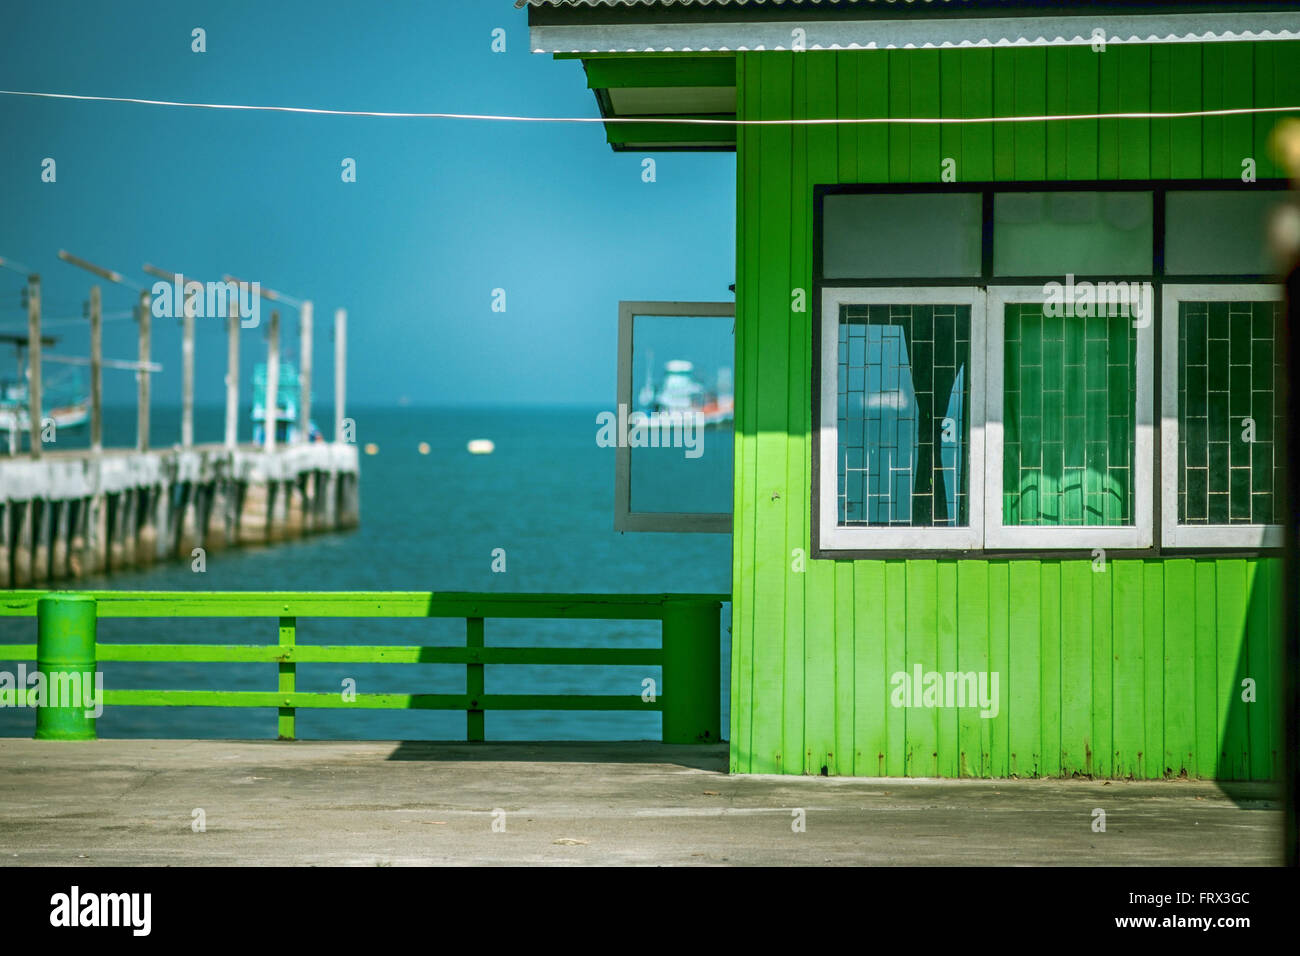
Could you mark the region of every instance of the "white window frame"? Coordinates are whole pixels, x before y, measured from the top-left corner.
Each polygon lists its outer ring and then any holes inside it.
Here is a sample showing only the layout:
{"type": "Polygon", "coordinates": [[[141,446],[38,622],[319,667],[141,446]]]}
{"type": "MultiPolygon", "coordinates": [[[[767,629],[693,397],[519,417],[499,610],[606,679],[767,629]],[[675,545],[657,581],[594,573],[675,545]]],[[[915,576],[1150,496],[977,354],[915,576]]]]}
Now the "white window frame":
{"type": "Polygon", "coordinates": [[[982,548],[984,535],[984,485],[985,465],[984,412],[985,292],[977,287],[908,287],[823,287],[821,291],[821,378],[819,438],[819,550],[966,550],[982,548]],[[969,381],[968,504],[968,525],[964,527],[897,527],[839,526],[838,521],[838,354],[840,311],[842,306],[883,304],[964,305],[971,309],[969,381]]]}
{"type": "Polygon", "coordinates": [[[1271,524],[1183,525],[1178,522],[1178,448],[1179,444],[1178,383],[1179,306],[1182,302],[1221,301],[1281,301],[1282,286],[1273,284],[1210,284],[1170,283],[1163,286],[1162,425],[1161,472],[1162,543],[1166,547],[1181,548],[1254,547],[1271,548],[1283,546],[1283,526],[1271,524]]]}
{"type": "Polygon", "coordinates": [[[988,465],[985,487],[985,548],[1029,549],[1048,550],[1112,548],[1144,549],[1153,546],[1154,423],[1153,382],[1154,317],[1136,328],[1136,355],[1135,436],[1133,466],[1134,522],[1127,526],[1076,525],[1032,526],[1003,525],[1004,369],[1005,306],[1017,303],[1042,303],[1049,297],[1042,286],[989,286],[987,308],[987,388],[985,442],[988,465]]]}

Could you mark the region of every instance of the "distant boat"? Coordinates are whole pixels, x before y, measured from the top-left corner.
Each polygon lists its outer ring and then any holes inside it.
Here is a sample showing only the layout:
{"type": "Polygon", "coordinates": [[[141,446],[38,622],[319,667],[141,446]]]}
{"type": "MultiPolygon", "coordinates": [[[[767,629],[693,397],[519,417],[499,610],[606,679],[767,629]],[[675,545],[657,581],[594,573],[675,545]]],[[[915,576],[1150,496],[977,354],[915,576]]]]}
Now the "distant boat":
{"type": "MultiPolygon", "coordinates": [[[[89,419],[89,391],[84,368],[74,366],[61,368],[49,374],[43,382],[41,420],[51,419],[57,428],[76,428],[86,425],[89,419]]],[[[19,446],[19,435],[30,431],[31,423],[26,351],[28,343],[27,335],[0,335],[0,341],[15,346],[16,374],[14,378],[0,379],[0,433],[8,432],[10,449],[16,451],[19,446]]],[[[44,337],[43,344],[53,345],[56,340],[44,337]]]]}
{"type": "MultiPolygon", "coordinates": [[[[275,413],[277,443],[292,443],[298,440],[300,432],[299,413],[299,380],[296,366],[289,362],[280,362],[275,413]]],[[[251,418],[253,422],[253,442],[261,446],[265,441],[267,369],[264,363],[255,366],[253,380],[254,391],[251,418]]],[[[323,441],[323,436],[315,422],[308,422],[308,440],[314,442],[323,441]]]]}
{"type": "MultiPolygon", "coordinates": [[[[16,430],[25,432],[30,429],[29,398],[27,384],[0,380],[0,431],[16,430]]],[[[41,420],[52,419],[57,428],[75,428],[86,425],[89,419],[89,399],[87,395],[75,400],[55,405],[45,404],[41,420]]]]}
{"type": "Polygon", "coordinates": [[[717,425],[733,421],[734,415],[734,398],[731,387],[730,368],[719,369],[716,388],[710,392],[695,376],[693,363],[683,359],[675,359],[665,362],[662,382],[656,385],[652,375],[653,355],[647,364],[647,378],[638,396],[640,410],[654,417],[664,413],[693,413],[701,417],[703,425],[717,425]]]}

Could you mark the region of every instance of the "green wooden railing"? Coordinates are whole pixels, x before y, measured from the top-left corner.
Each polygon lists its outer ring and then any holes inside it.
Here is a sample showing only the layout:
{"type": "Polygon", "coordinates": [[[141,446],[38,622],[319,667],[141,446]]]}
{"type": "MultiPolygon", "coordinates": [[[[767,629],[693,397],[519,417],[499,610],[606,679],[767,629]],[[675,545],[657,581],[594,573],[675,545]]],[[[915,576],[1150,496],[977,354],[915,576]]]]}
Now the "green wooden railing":
{"type": "MultiPolygon", "coordinates": [[[[280,669],[276,691],[199,691],[105,688],[104,706],[204,706],[277,708],[281,739],[294,739],[296,711],[301,708],[420,709],[465,711],[468,740],[483,740],[486,710],[659,710],[662,714],[662,739],[666,744],[720,741],[720,609],[728,594],[503,594],[452,592],[70,592],[27,590],[0,592],[0,615],[37,618],[37,644],[0,644],[0,660],[36,660],[38,670],[49,675],[78,673],[91,680],[100,662],[276,663],[280,669]],[[485,694],[484,667],[490,664],[660,666],[662,685],[649,701],[640,694],[614,695],[485,694]],[[296,690],[296,668],[299,663],[464,664],[467,676],[465,694],[379,693],[307,693],[296,690]],[[486,641],[486,618],[634,620],[660,620],[663,636],[660,648],[489,646],[486,641]],[[98,642],[95,631],[98,618],[219,618],[277,619],[278,643],[257,645],[179,644],[98,642]],[[295,641],[300,618],[429,618],[465,618],[465,646],[363,645],[300,645],[295,641]]],[[[45,707],[38,709],[36,736],[50,739],[94,739],[94,722],[77,707],[45,707]]]]}

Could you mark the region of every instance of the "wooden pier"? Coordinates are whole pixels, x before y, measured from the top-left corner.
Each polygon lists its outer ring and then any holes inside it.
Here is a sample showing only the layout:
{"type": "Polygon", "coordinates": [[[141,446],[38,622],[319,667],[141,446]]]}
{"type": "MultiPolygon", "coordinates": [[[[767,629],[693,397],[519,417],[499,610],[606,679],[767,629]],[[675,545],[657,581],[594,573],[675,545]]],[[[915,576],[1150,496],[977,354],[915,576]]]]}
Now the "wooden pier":
{"type": "MultiPolygon", "coordinates": [[[[0,458],[0,590],[145,566],[164,560],[206,561],[206,552],[229,547],[266,544],[312,533],[353,527],[359,523],[359,457],[345,413],[347,311],[334,312],[334,442],[311,441],[313,327],[311,302],[225,276],[222,299],[209,319],[223,316],[227,337],[225,441],[214,445],[194,445],[195,322],[205,285],[146,263],[143,271],[162,280],[154,289],[174,294],[176,313],[183,321],[181,443],[169,449],[150,449],[151,374],[162,370],[152,359],[150,290],[124,275],[60,250],[59,259],[137,294],[138,360],[109,360],[102,356],[102,299],[100,286],[92,286],[85,306],[90,334],[89,450],[61,451],[48,447],[46,431],[55,421],[44,416],[41,369],[43,345],[55,342],[42,334],[41,276],[1,256],[0,267],[26,276],[27,334],[7,337],[26,351],[27,452],[23,454],[17,408],[9,429],[7,458],[0,458]],[[278,423],[291,420],[280,409],[280,315],[273,309],[268,324],[263,436],[259,444],[238,445],[241,329],[258,325],[261,312],[241,313],[239,289],[251,289],[253,297],[297,310],[299,331],[298,430],[278,439],[278,423]],[[102,376],[104,367],[134,370],[138,385],[136,442],[134,449],[104,449],[102,376]]],[[[79,363],[82,358],[62,356],[59,360],[79,363]]]]}
{"type": "Polygon", "coordinates": [[[1282,814],[1279,787],[1265,783],[1236,784],[1230,792],[1208,781],[966,780],[784,777],[727,774],[727,746],[649,742],[433,742],[160,740],[49,741],[0,739],[0,863],[13,867],[170,866],[423,866],[434,865],[771,866],[1276,866],[1282,814]],[[1113,807],[1123,833],[1093,833],[1088,814],[1095,807],[1113,807]],[[196,833],[192,807],[206,808],[205,828],[196,833]],[[806,830],[791,828],[804,815],[806,830]]]}
{"type": "Polygon", "coordinates": [[[359,458],[355,444],[318,442],[287,445],[269,451],[256,446],[197,445],[188,449],[49,452],[38,458],[24,456],[0,461],[0,588],[12,588],[145,566],[167,560],[196,560],[196,547],[207,552],[232,547],[266,544],[313,533],[355,527],[359,520],[359,458]]]}

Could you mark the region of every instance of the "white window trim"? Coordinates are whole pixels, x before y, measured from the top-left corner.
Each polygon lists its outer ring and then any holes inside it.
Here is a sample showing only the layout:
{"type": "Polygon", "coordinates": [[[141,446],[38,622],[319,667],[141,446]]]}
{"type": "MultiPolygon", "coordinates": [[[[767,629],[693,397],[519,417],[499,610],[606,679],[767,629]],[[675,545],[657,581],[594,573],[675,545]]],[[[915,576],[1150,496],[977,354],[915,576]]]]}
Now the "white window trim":
{"type": "Polygon", "coordinates": [[[986,455],[989,464],[985,490],[985,548],[1031,548],[1040,550],[1110,548],[1150,548],[1153,544],[1153,483],[1154,473],[1153,376],[1154,320],[1137,326],[1134,470],[1134,524],[1122,526],[1073,525],[1069,526],[1007,526],[1003,525],[1004,363],[1005,306],[1014,303],[1042,303],[1048,297],[1042,286],[995,286],[988,288],[987,385],[986,455]]]}
{"type": "Polygon", "coordinates": [[[985,295],[983,289],[968,287],[822,288],[821,363],[819,445],[819,550],[963,550],[982,548],[984,528],[983,514],[985,462],[984,418],[985,372],[980,358],[985,350],[985,295]],[[953,304],[971,307],[971,336],[969,436],[967,455],[969,481],[968,498],[968,527],[845,527],[838,525],[838,370],[839,314],[842,306],[876,304],[953,304]]]}
{"type": "Polygon", "coordinates": [[[1282,287],[1268,284],[1165,284],[1163,288],[1162,423],[1161,472],[1162,544],[1167,547],[1282,547],[1283,525],[1183,525],[1178,522],[1178,383],[1179,303],[1187,301],[1281,301],[1282,287]]]}

